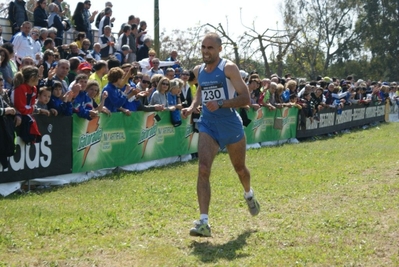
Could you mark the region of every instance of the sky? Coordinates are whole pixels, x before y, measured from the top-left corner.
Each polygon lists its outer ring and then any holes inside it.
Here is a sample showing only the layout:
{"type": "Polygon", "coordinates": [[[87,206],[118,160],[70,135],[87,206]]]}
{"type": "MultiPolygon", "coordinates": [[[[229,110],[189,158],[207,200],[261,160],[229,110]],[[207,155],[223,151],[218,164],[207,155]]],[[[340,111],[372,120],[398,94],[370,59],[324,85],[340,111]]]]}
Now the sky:
{"type": "MultiPolygon", "coordinates": [[[[236,37],[245,31],[245,27],[242,26],[240,18],[240,8],[241,10],[243,24],[249,27],[254,23],[257,32],[262,33],[266,28],[277,29],[276,22],[281,15],[278,9],[279,4],[282,0],[269,1],[271,0],[252,0],[247,2],[243,1],[225,0],[198,0],[194,1],[188,0],[184,1],[180,0],[159,0],[160,20],[160,32],[164,31],[169,32],[174,29],[186,30],[187,28],[202,25],[208,23],[217,26],[220,22],[227,31],[232,36],[236,37]]],[[[119,31],[120,25],[128,20],[128,15],[133,15],[147,22],[149,35],[153,36],[154,22],[153,10],[154,8],[154,1],[148,0],[130,1],[132,0],[111,0],[113,7],[113,16],[115,20],[113,32],[119,31]]],[[[91,13],[95,10],[102,11],[105,7],[105,0],[92,0],[91,13]]],[[[71,13],[75,10],[78,0],[63,0],[70,5],[71,13]]],[[[91,27],[95,28],[94,22],[91,27]]]]}

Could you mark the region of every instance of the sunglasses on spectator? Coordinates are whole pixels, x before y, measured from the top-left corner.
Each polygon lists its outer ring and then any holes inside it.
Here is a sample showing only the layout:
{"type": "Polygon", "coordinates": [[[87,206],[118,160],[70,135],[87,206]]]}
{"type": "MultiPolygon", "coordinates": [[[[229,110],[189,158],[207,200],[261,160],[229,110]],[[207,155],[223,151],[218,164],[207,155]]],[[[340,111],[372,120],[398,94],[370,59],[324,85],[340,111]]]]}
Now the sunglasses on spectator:
{"type": "Polygon", "coordinates": [[[189,76],[191,75],[188,73],[183,73],[180,75],[189,76]]]}
{"type": "Polygon", "coordinates": [[[150,81],[146,80],[142,80],[141,82],[146,84],[150,84],[150,81]]]}
{"type": "Polygon", "coordinates": [[[142,76],[135,76],[134,79],[142,79],[144,77],[142,76]]]}
{"type": "Polygon", "coordinates": [[[169,86],[169,83],[163,82],[162,81],[162,85],[169,86]]]}

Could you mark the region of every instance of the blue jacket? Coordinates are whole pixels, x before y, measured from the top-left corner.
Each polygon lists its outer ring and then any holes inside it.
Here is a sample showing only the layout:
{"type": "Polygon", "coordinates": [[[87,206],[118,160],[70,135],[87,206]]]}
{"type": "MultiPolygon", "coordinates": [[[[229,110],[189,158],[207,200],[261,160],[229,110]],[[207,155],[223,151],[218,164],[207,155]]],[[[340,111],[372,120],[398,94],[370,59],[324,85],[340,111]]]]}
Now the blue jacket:
{"type": "Polygon", "coordinates": [[[89,97],[85,91],[80,91],[73,102],[73,111],[75,114],[76,112],[79,117],[84,118],[88,120],[92,120],[91,119],[89,111],[94,109],[93,108],[92,99],[89,97]]]}
{"type": "Polygon", "coordinates": [[[104,88],[103,87],[102,93],[107,90],[108,96],[105,100],[104,105],[111,112],[118,112],[118,108],[122,107],[125,103],[127,100],[126,96],[124,96],[121,90],[116,87],[116,86],[109,82],[104,88]]]}
{"type": "Polygon", "coordinates": [[[71,116],[72,114],[72,106],[71,102],[64,102],[59,98],[56,97],[52,95],[50,100],[48,104],[48,109],[53,109],[57,110],[58,114],[58,115],[71,116]]]}

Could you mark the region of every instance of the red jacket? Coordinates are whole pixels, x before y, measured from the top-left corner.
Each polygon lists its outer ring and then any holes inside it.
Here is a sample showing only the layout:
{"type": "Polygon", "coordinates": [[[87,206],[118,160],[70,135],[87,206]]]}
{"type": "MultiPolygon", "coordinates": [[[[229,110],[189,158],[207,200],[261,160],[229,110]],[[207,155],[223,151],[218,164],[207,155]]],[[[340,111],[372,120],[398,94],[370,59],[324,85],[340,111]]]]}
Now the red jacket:
{"type": "Polygon", "coordinates": [[[27,84],[22,84],[14,89],[14,106],[18,112],[22,115],[27,115],[32,114],[34,110],[34,106],[37,95],[37,90],[35,86],[32,87],[27,84]]]}

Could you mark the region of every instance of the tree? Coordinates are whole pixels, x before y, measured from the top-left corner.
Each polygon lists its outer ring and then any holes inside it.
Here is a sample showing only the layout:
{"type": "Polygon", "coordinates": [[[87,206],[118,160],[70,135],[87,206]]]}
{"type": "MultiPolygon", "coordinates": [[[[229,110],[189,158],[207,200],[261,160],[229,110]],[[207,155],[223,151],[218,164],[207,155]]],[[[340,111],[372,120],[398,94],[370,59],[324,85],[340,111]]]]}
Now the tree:
{"type": "Polygon", "coordinates": [[[399,1],[364,0],[356,25],[356,32],[364,42],[364,47],[370,51],[369,57],[371,56],[370,62],[373,62],[374,75],[379,75],[379,78],[391,80],[399,80],[399,6],[399,1]],[[382,67],[377,69],[379,73],[375,73],[376,69],[376,64],[382,67]]]}
{"type": "Polygon", "coordinates": [[[287,30],[298,28],[298,25],[302,25],[301,30],[296,43],[292,48],[292,54],[298,62],[304,59],[308,60],[309,68],[306,72],[314,77],[318,62],[320,59],[320,52],[324,52],[322,74],[327,74],[329,66],[334,62],[351,59],[359,47],[357,34],[354,30],[354,25],[353,20],[356,16],[358,0],[301,0],[297,1],[291,0],[284,0],[284,23],[287,30]]]}

